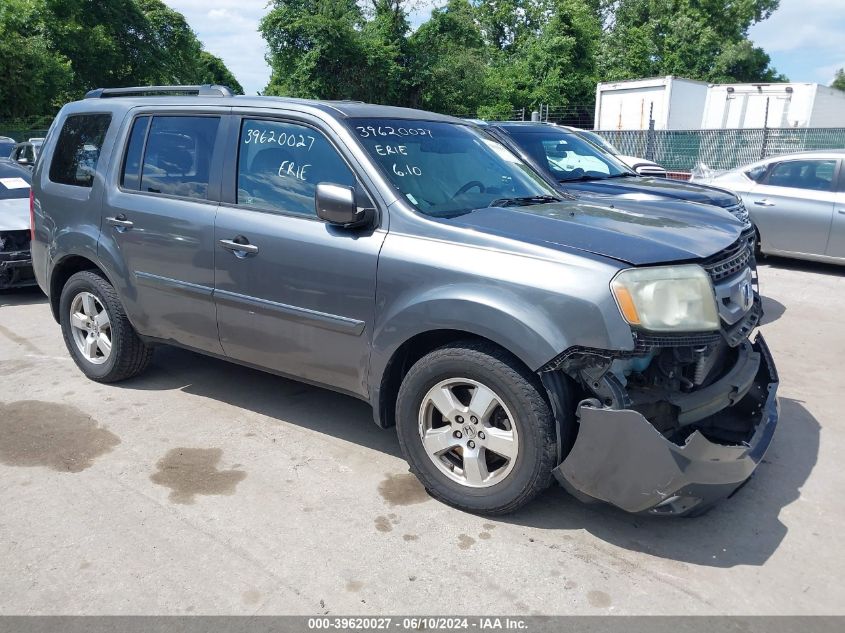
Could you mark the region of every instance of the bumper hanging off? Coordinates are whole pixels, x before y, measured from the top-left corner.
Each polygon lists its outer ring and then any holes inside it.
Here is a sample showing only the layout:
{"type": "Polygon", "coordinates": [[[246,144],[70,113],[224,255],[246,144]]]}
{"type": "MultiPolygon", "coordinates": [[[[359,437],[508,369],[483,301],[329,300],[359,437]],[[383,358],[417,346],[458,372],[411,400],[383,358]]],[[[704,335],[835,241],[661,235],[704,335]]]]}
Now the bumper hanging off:
{"type": "Polygon", "coordinates": [[[776,395],[778,379],[775,367],[762,335],[758,335],[751,346],[761,359],[751,386],[735,400],[726,395],[725,402],[733,403],[713,414],[745,432],[746,440],[740,444],[722,444],[708,439],[706,425],[692,432],[681,446],[667,439],[639,412],[629,409],[612,409],[583,403],[578,407],[579,426],[577,436],[569,454],[553,472],[560,484],[580,500],[607,502],[629,512],[680,516],[698,513],[719,499],[729,496],[748,480],[770,445],[778,420],[779,410],[776,395]]]}

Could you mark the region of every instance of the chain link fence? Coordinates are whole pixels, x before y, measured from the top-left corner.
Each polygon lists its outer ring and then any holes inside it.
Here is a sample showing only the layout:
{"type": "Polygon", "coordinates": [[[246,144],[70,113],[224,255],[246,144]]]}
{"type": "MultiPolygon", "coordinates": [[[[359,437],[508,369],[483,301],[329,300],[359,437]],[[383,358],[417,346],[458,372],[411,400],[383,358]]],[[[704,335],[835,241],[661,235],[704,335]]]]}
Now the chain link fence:
{"type": "Polygon", "coordinates": [[[22,142],[34,137],[43,137],[46,133],[55,115],[44,115],[42,116],[36,116],[12,119],[0,119],[0,136],[8,137],[13,139],[17,142],[22,142]]]}
{"type": "MultiPolygon", "coordinates": [[[[830,149],[845,149],[845,128],[773,128],[685,130],[654,130],[651,120],[648,130],[601,130],[597,132],[626,155],[642,157],[656,162],[671,172],[690,172],[700,163],[717,170],[729,169],[754,162],[762,158],[789,153],[830,149]]],[[[542,105],[533,107],[519,108],[493,115],[468,117],[495,120],[537,120],[592,130],[594,119],[594,107],[591,103],[560,106],[542,105]]]]}
{"type": "Polygon", "coordinates": [[[781,154],[826,149],[845,149],[845,128],[763,128],[759,129],[729,129],[677,131],[671,130],[642,130],[596,131],[624,155],[639,156],[653,161],[672,171],[692,171],[700,162],[712,169],[728,169],[754,162],[760,159],[781,154]]]}

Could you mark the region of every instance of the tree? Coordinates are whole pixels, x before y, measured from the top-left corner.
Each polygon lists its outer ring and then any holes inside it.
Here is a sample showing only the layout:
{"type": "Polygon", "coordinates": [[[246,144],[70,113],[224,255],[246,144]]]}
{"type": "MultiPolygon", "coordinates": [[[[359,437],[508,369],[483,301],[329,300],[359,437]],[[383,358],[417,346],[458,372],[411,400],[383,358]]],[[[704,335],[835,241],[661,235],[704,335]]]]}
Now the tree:
{"type": "Polygon", "coordinates": [[[404,100],[402,86],[404,69],[403,48],[408,27],[402,3],[396,0],[376,0],[369,12],[372,17],[368,20],[356,0],[274,0],[270,12],[262,19],[259,30],[268,43],[271,78],[265,94],[289,95],[310,98],[335,99],[359,99],[372,102],[393,103],[404,100]]]}
{"type": "Polygon", "coordinates": [[[269,45],[268,61],[272,70],[270,82],[263,94],[289,95],[309,98],[340,99],[353,98],[359,91],[360,70],[363,51],[359,31],[363,19],[360,9],[354,0],[274,0],[271,11],[262,19],[259,30],[269,45]]]}
{"type": "Polygon", "coordinates": [[[127,86],[146,78],[152,72],[148,66],[153,56],[152,32],[144,14],[137,2],[126,2],[122,0],[44,0],[41,10],[44,33],[55,51],[70,61],[73,72],[72,90],[78,95],[91,88],[111,86],[127,86]]]}
{"type": "Polygon", "coordinates": [[[498,96],[498,103],[493,104],[494,110],[503,114],[506,107],[537,106],[542,103],[563,106],[571,104],[590,104],[593,100],[597,75],[596,58],[601,32],[601,26],[597,9],[589,3],[578,0],[552,0],[543,4],[545,15],[542,26],[530,37],[530,28],[537,28],[538,21],[528,18],[522,26],[513,27],[519,34],[513,44],[500,51],[494,52],[492,69],[489,75],[489,94],[498,96]]]}
{"type": "Polygon", "coordinates": [[[845,69],[839,68],[836,73],[835,77],[830,87],[841,90],[845,91],[845,69]]]}
{"type": "Polygon", "coordinates": [[[199,56],[199,72],[197,83],[206,84],[215,84],[227,86],[236,94],[244,94],[243,88],[221,59],[218,57],[202,49],[199,56]]]}
{"type": "Polygon", "coordinates": [[[481,30],[475,20],[472,7],[467,0],[450,0],[445,7],[433,10],[430,19],[419,28],[409,39],[411,74],[409,84],[408,105],[454,114],[474,115],[485,101],[485,92],[488,69],[484,41],[481,30]]]}
{"type": "Polygon", "coordinates": [[[769,56],[747,38],[750,26],[769,17],[779,4],[779,0],[639,0],[605,0],[602,9],[606,31],[602,40],[601,73],[605,80],[637,78],[664,75],[673,75],[714,82],[778,81],[786,79],[771,68],[769,56]]]}
{"type": "Polygon", "coordinates": [[[51,113],[67,98],[72,80],[72,74],[69,59],[50,50],[50,44],[40,30],[36,3],[29,0],[5,0],[0,7],[0,104],[0,118],[21,118],[37,114],[51,113]]]}
{"type": "Polygon", "coordinates": [[[0,92],[0,117],[22,117],[35,114],[52,114],[62,103],[80,97],[90,88],[153,84],[192,84],[212,81],[226,83],[240,91],[241,87],[220,59],[206,52],[183,16],[158,0],[4,0],[0,5],[0,78],[3,88],[0,92]]]}

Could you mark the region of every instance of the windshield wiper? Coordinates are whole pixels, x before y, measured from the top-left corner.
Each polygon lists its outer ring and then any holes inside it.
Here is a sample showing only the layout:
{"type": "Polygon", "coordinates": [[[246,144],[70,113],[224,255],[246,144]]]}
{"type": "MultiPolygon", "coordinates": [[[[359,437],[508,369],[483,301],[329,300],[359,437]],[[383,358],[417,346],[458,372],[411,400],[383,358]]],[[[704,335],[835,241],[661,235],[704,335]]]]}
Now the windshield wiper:
{"type": "Polygon", "coordinates": [[[555,202],[559,202],[563,199],[555,196],[545,195],[537,195],[535,196],[526,196],[520,197],[500,198],[492,201],[487,207],[526,206],[536,204],[542,204],[555,202]]]}
{"type": "Polygon", "coordinates": [[[618,174],[614,174],[606,176],[599,178],[601,180],[609,179],[614,178],[618,178],[629,177],[637,175],[638,174],[632,173],[622,173],[618,174]]]}
{"type": "Polygon", "coordinates": [[[567,178],[559,179],[559,183],[563,184],[575,182],[588,181],[600,179],[595,176],[583,175],[577,177],[571,178],[567,178]]]}

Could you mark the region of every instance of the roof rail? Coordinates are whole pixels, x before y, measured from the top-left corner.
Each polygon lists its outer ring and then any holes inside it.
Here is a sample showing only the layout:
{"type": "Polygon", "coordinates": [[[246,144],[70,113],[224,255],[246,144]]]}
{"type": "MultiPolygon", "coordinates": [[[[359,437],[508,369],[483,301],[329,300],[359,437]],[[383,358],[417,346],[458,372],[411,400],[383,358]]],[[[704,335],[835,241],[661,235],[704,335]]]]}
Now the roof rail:
{"type": "Polygon", "coordinates": [[[233,97],[233,93],[228,86],[206,84],[204,85],[181,85],[147,86],[112,88],[100,88],[88,91],[85,96],[86,99],[97,98],[105,98],[127,96],[154,96],[166,93],[172,93],[201,96],[224,97],[233,97]]]}

